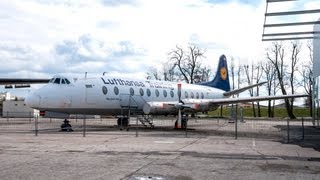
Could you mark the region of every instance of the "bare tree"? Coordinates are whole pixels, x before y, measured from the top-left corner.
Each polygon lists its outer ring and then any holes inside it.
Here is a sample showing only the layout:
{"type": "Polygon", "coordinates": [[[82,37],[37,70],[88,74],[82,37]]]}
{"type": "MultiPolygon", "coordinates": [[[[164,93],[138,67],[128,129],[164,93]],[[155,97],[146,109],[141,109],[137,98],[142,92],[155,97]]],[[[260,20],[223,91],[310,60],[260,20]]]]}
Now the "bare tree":
{"type": "MultiPolygon", "coordinates": [[[[255,82],[256,84],[259,83],[262,77],[263,73],[263,68],[261,67],[263,67],[261,63],[260,63],[255,67],[255,71],[253,72],[256,72],[252,74],[252,76],[255,75],[255,82]]],[[[257,103],[258,113],[258,117],[261,117],[261,109],[259,101],[257,103]]],[[[256,96],[259,96],[260,91],[260,87],[258,85],[256,88],[256,96]]]]}
{"type": "Polygon", "coordinates": [[[201,65],[195,73],[194,78],[194,83],[205,82],[209,81],[209,77],[210,78],[212,74],[212,70],[206,67],[201,67],[201,65]]]}
{"type": "Polygon", "coordinates": [[[307,46],[309,53],[309,58],[302,67],[301,74],[303,78],[302,82],[302,86],[304,87],[305,92],[309,95],[306,101],[306,104],[309,108],[310,112],[309,112],[311,117],[312,115],[313,110],[312,101],[312,94],[313,76],[313,68],[312,70],[313,64],[313,48],[312,41],[308,41],[307,46]]]}
{"type": "MultiPolygon", "coordinates": [[[[248,85],[252,85],[254,83],[259,83],[261,79],[263,74],[263,71],[262,64],[260,63],[256,65],[251,64],[251,70],[249,65],[243,65],[244,73],[245,71],[246,78],[248,85]],[[251,73],[249,72],[251,71],[251,73]]],[[[255,91],[254,93],[254,89],[250,89],[249,92],[251,97],[255,96],[253,95],[259,96],[260,90],[259,86],[257,86],[255,91]]],[[[256,117],[257,115],[256,110],[256,106],[254,102],[252,102],[252,108],[254,117],[256,117]]],[[[261,117],[261,109],[260,104],[261,103],[257,102],[258,116],[259,117],[261,117]]]]}
{"type": "MultiPolygon", "coordinates": [[[[301,51],[301,43],[300,43],[297,41],[293,42],[291,42],[291,58],[290,73],[289,71],[290,77],[290,82],[291,94],[294,94],[298,86],[295,86],[298,84],[295,75],[298,70],[299,57],[298,57],[301,51]]],[[[293,112],[294,98],[291,98],[290,100],[289,98],[290,104],[290,108],[293,112]]]]}
{"type": "MultiPolygon", "coordinates": [[[[268,50],[267,54],[267,58],[272,64],[273,65],[276,72],[280,88],[283,95],[287,95],[287,89],[289,89],[293,95],[295,91],[295,73],[297,70],[298,60],[299,60],[298,56],[301,50],[301,46],[299,43],[295,42],[291,42],[290,50],[291,54],[288,75],[289,84],[286,83],[287,73],[286,75],[285,62],[285,48],[282,43],[274,42],[272,48],[268,50]]],[[[295,115],[293,113],[293,99],[285,99],[285,104],[288,115],[291,119],[295,119],[295,115]]]]}
{"type": "Polygon", "coordinates": [[[166,64],[165,62],[162,66],[163,75],[163,79],[166,81],[174,81],[176,80],[175,73],[175,65],[173,65],[168,62],[166,64]]]}
{"type": "MultiPolygon", "coordinates": [[[[275,88],[276,89],[275,85],[276,77],[275,79],[276,73],[273,66],[270,61],[267,61],[263,66],[264,77],[267,81],[267,88],[268,96],[275,95],[275,88]],[[273,89],[274,91],[272,91],[273,89]]],[[[271,100],[269,100],[268,103],[268,117],[274,117],[274,106],[271,106],[271,100]]],[[[273,101],[275,101],[274,99],[273,101]]]]}
{"type": "Polygon", "coordinates": [[[170,58],[169,59],[174,62],[174,67],[177,67],[181,75],[186,82],[189,83],[193,84],[199,73],[207,69],[202,69],[202,66],[200,62],[200,59],[204,57],[204,51],[202,50],[198,47],[194,45],[190,45],[187,51],[183,50],[181,47],[177,46],[176,45],[176,49],[172,50],[169,54],[170,58]]]}
{"type": "MultiPolygon", "coordinates": [[[[244,71],[246,75],[248,85],[252,85],[253,81],[253,64],[251,67],[251,74],[250,71],[250,67],[249,65],[245,65],[243,66],[244,70],[244,71]]],[[[252,104],[253,116],[256,117],[256,114],[255,105],[253,101],[252,104]]],[[[252,97],[254,96],[253,89],[249,89],[250,96],[252,97]]]]}
{"type": "Polygon", "coordinates": [[[190,45],[186,50],[178,46],[173,50],[169,54],[169,60],[162,64],[162,68],[159,72],[156,68],[151,67],[149,72],[147,74],[147,79],[152,79],[168,81],[185,81],[188,83],[196,83],[208,81],[211,76],[212,70],[207,67],[203,66],[201,62],[201,58],[204,58],[204,51],[194,45],[190,45]]]}
{"type": "Polygon", "coordinates": [[[147,77],[145,78],[150,79],[161,80],[161,76],[159,72],[156,68],[151,67],[149,71],[148,73],[147,71],[147,77]]]}

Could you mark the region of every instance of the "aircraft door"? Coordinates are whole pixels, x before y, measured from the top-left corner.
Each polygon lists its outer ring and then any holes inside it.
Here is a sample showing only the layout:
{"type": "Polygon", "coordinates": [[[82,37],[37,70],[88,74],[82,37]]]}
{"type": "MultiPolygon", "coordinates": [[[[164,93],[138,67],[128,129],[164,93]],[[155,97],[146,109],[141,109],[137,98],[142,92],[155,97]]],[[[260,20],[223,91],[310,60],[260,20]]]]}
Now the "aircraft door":
{"type": "Polygon", "coordinates": [[[86,87],[86,91],[85,100],[87,104],[95,104],[96,102],[96,96],[95,85],[93,84],[86,84],[85,87],[86,87]]]}

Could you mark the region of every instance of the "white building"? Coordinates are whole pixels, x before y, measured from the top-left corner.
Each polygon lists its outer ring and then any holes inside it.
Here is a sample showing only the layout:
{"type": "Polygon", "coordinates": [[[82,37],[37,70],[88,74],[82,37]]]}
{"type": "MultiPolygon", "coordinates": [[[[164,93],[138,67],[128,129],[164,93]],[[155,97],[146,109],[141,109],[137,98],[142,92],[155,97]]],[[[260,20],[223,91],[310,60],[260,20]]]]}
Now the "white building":
{"type": "Polygon", "coordinates": [[[3,101],[2,108],[2,117],[12,117],[16,118],[21,117],[34,117],[38,115],[40,111],[27,107],[24,101],[25,100],[11,100],[9,101],[3,101]]]}
{"type": "MultiPolygon", "coordinates": [[[[313,118],[315,125],[319,127],[320,115],[320,34],[316,33],[314,34],[313,45],[313,76],[314,80],[313,93],[313,105],[314,109],[313,114],[313,118]]],[[[319,24],[315,24],[317,25],[314,25],[314,32],[320,32],[320,26],[319,24]]],[[[319,20],[320,22],[320,17],[319,20]]]]}

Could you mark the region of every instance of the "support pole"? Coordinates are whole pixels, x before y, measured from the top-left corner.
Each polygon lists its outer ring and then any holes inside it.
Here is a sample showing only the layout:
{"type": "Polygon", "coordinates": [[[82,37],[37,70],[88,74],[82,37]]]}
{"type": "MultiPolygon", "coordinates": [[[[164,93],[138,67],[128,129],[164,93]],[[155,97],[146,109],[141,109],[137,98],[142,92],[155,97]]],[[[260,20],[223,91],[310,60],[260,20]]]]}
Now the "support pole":
{"type": "Polygon", "coordinates": [[[83,124],[83,137],[86,137],[86,115],[84,115],[83,124]]]}
{"type": "Polygon", "coordinates": [[[131,115],[130,116],[131,112],[131,100],[132,96],[130,95],[129,103],[128,114],[128,123],[126,129],[127,127],[127,132],[129,130],[129,126],[131,115]]]}
{"type": "Polygon", "coordinates": [[[38,136],[38,116],[36,116],[35,119],[35,136],[38,136]]]}
{"type": "Polygon", "coordinates": [[[236,105],[236,109],[235,118],[235,139],[237,139],[238,135],[238,122],[237,124],[238,119],[238,115],[237,112],[238,114],[237,108],[238,110],[237,106],[239,105],[236,105]]]}
{"type": "Polygon", "coordinates": [[[138,137],[138,117],[136,117],[136,137],[138,137]]]}
{"type": "Polygon", "coordinates": [[[289,143],[290,139],[289,134],[290,136],[289,131],[289,117],[287,120],[287,143],[289,143]]]}
{"type": "Polygon", "coordinates": [[[188,116],[186,116],[185,123],[185,135],[186,139],[188,135],[188,129],[187,131],[188,127],[188,116]]]}
{"type": "Polygon", "coordinates": [[[302,116],[302,140],[304,140],[305,136],[304,122],[304,118],[302,116]]]}

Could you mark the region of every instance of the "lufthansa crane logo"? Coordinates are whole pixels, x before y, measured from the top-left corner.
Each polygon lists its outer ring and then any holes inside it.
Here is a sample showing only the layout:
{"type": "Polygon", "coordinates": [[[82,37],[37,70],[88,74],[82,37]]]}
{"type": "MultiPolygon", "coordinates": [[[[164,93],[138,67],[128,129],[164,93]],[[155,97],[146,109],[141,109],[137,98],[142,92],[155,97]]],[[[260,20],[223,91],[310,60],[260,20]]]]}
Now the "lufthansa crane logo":
{"type": "Polygon", "coordinates": [[[222,80],[226,80],[227,78],[227,71],[225,67],[222,67],[220,70],[220,75],[222,79],[222,80]]]}

